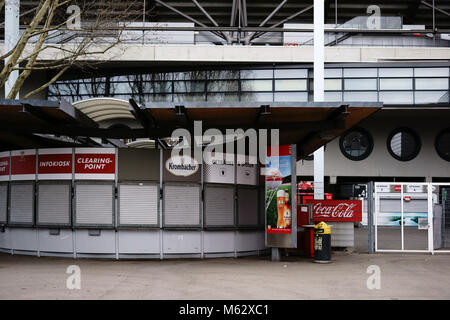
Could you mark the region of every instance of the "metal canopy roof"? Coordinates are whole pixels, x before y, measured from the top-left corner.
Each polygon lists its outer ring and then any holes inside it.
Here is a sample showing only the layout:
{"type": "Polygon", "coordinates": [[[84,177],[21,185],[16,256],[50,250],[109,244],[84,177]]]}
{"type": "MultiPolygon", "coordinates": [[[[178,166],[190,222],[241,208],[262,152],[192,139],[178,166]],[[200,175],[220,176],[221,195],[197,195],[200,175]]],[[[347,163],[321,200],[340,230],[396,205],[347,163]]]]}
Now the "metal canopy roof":
{"type": "Polygon", "coordinates": [[[79,144],[65,139],[49,136],[45,136],[52,127],[60,127],[78,125],[94,128],[99,126],[88,117],[68,103],[64,101],[59,102],[35,100],[18,100],[0,99],[0,150],[5,150],[17,148],[54,147],[74,146],[82,144],[89,144],[93,141],[89,139],[82,139],[79,144]],[[40,128],[40,130],[34,130],[34,128],[40,128]]]}
{"type": "Polygon", "coordinates": [[[0,149],[6,150],[12,147],[27,147],[60,146],[69,144],[59,139],[40,135],[45,134],[75,137],[86,137],[83,143],[89,143],[91,137],[98,137],[108,139],[143,138],[159,139],[169,137],[175,129],[182,127],[194,133],[194,121],[202,121],[202,131],[215,127],[225,133],[225,129],[280,129],[280,144],[298,144],[298,158],[304,158],[320,147],[371,115],[382,107],[382,103],[352,102],[339,103],[285,102],[218,102],[153,103],[140,107],[131,99],[129,103],[129,110],[143,128],[135,129],[123,127],[106,129],[100,128],[95,121],[65,101],[58,102],[25,100],[0,100],[0,149]]]}
{"type": "Polygon", "coordinates": [[[142,109],[130,101],[131,106],[136,117],[144,127],[149,129],[160,128],[164,131],[179,128],[185,128],[192,132],[194,128],[194,121],[202,121],[202,129],[216,128],[225,133],[225,129],[280,129],[280,144],[297,144],[298,158],[304,158],[328,142],[371,115],[382,107],[382,103],[353,102],[339,103],[329,103],[323,102],[317,103],[307,102],[303,103],[281,102],[232,102],[216,103],[212,102],[186,103],[182,105],[175,103],[152,103],[147,105],[142,109]]]}

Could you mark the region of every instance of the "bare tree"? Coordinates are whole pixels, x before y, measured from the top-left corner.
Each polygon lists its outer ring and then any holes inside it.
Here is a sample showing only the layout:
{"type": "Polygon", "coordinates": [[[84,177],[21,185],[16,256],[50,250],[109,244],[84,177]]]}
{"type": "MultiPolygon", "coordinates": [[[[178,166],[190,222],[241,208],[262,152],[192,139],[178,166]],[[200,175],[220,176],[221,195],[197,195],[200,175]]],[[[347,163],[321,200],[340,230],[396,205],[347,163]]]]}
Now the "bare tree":
{"type": "MultiPolygon", "coordinates": [[[[123,41],[122,34],[126,25],[137,17],[142,15],[142,11],[136,10],[141,1],[122,1],[118,0],[102,1],[39,0],[36,4],[33,17],[21,35],[19,40],[13,49],[0,56],[0,60],[6,61],[0,73],[0,87],[4,86],[10,74],[15,70],[19,70],[20,74],[6,98],[14,99],[27,79],[33,71],[42,70],[48,71],[51,75],[44,84],[40,84],[23,98],[27,98],[43,90],[60,78],[62,74],[70,68],[75,66],[81,68],[93,65],[100,62],[88,57],[106,53],[123,41]],[[44,61],[41,56],[52,56],[44,61]]],[[[5,2],[0,1],[0,10],[3,10],[5,2]]]]}

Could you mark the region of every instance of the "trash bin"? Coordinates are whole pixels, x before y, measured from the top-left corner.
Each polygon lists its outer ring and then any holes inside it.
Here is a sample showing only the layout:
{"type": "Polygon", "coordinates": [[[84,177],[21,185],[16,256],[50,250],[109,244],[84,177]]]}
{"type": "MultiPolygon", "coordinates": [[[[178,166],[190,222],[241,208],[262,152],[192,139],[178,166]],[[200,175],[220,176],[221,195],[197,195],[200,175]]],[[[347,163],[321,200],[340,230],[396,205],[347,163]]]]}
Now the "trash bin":
{"type": "Polygon", "coordinates": [[[327,263],[331,261],[331,227],[324,222],[319,222],[314,228],[314,262],[323,263],[327,263]]]}

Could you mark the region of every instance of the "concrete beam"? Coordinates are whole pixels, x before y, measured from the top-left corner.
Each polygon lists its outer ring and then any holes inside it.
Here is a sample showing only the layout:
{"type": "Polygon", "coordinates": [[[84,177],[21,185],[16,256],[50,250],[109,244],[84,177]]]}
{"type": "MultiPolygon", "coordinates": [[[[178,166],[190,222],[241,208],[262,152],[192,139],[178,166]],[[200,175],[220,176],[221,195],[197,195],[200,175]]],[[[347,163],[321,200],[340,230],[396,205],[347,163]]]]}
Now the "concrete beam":
{"type": "MultiPolygon", "coordinates": [[[[314,54],[312,46],[299,47],[279,46],[224,46],[202,45],[144,45],[122,44],[113,48],[103,55],[92,55],[81,57],[80,61],[93,61],[156,62],[164,61],[169,62],[215,62],[220,63],[235,62],[268,63],[314,63],[314,54]]],[[[450,60],[450,48],[434,47],[325,47],[325,63],[353,63],[421,60],[421,61],[450,60]]],[[[47,49],[39,55],[38,60],[54,60],[62,55],[59,49],[47,49]]],[[[30,43],[25,50],[24,55],[30,55],[34,46],[30,43]]],[[[5,52],[4,44],[0,44],[0,53],[5,52]]],[[[96,51],[102,49],[102,45],[91,49],[96,51]]],[[[63,48],[71,44],[59,45],[63,48]]]]}

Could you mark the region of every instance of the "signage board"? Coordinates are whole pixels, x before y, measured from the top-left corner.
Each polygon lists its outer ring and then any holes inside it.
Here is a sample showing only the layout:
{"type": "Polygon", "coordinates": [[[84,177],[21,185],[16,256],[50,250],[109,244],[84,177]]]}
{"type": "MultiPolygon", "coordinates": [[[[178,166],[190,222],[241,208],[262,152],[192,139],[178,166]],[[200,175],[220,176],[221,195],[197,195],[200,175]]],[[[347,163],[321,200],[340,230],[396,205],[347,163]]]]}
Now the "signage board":
{"type": "Polygon", "coordinates": [[[63,148],[59,149],[38,149],[38,180],[46,180],[50,179],[55,180],[72,180],[72,166],[73,168],[72,157],[73,157],[71,148],[63,148]]]}
{"type": "Polygon", "coordinates": [[[362,201],[358,200],[307,200],[307,204],[308,203],[312,204],[312,217],[314,222],[325,221],[353,222],[362,222],[362,201]]]}
{"type": "Polygon", "coordinates": [[[244,162],[237,161],[236,166],[236,183],[242,185],[257,185],[258,181],[258,166],[256,162],[257,158],[253,159],[252,163],[250,163],[250,158],[248,157],[247,156],[244,162]]]}
{"type": "Polygon", "coordinates": [[[172,151],[163,151],[163,161],[162,165],[163,175],[163,182],[192,182],[199,183],[201,180],[201,165],[192,155],[176,154],[172,155],[172,151]]]}
{"type": "Polygon", "coordinates": [[[11,180],[36,180],[36,149],[29,149],[27,150],[19,150],[11,151],[11,163],[10,161],[11,169],[11,180]]]}
{"type": "Polygon", "coordinates": [[[10,170],[10,152],[0,152],[0,181],[7,181],[9,180],[10,170]]]}
{"type": "Polygon", "coordinates": [[[407,184],[406,187],[406,192],[409,193],[420,193],[427,192],[426,190],[426,186],[418,184],[407,184]]]}
{"type": "Polygon", "coordinates": [[[296,181],[295,166],[293,166],[293,161],[295,164],[295,158],[293,150],[296,146],[290,145],[279,146],[279,148],[276,152],[274,148],[268,148],[265,172],[265,181],[266,185],[265,200],[266,224],[266,245],[270,247],[280,247],[291,248],[296,246],[296,234],[295,230],[296,212],[296,192],[296,181]]]}
{"type": "Polygon", "coordinates": [[[115,180],[116,162],[115,148],[75,148],[75,179],[80,180],[115,180]]]}
{"type": "Polygon", "coordinates": [[[176,156],[170,158],[166,160],[165,165],[166,170],[170,172],[172,175],[184,177],[192,176],[199,171],[200,167],[199,163],[195,159],[191,157],[186,155],[176,156]]]}
{"type": "Polygon", "coordinates": [[[204,182],[209,183],[215,183],[234,184],[235,180],[235,164],[234,155],[230,154],[216,153],[213,156],[210,152],[205,154],[204,173],[204,182]]]}

